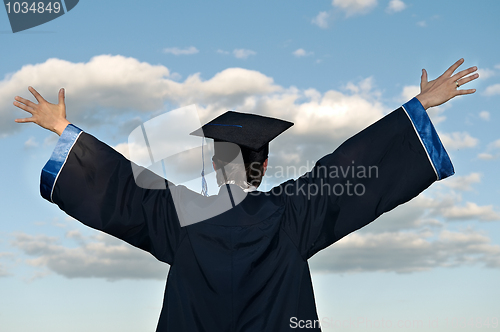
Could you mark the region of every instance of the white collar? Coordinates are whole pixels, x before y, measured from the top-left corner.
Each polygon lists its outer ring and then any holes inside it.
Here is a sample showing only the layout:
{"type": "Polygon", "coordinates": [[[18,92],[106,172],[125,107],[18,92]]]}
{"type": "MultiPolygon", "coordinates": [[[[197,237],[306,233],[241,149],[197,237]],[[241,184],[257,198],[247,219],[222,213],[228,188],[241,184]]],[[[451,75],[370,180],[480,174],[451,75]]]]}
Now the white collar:
{"type": "Polygon", "coordinates": [[[245,181],[242,183],[238,183],[237,185],[236,181],[232,180],[228,180],[230,181],[227,181],[222,185],[227,184],[233,184],[239,186],[245,192],[252,192],[256,190],[258,188],[245,181]]]}

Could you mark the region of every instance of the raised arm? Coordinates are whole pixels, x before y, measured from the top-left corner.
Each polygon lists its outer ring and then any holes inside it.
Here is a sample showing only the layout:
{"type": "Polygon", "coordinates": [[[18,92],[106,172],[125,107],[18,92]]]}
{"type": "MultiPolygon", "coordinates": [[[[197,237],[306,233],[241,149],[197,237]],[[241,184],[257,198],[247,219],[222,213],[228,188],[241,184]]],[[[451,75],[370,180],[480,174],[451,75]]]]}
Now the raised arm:
{"type": "Polygon", "coordinates": [[[49,103],[31,87],[29,89],[37,99],[38,104],[17,96],[14,105],[32,114],[30,118],[15,120],[19,123],[33,122],[60,135],[52,156],[42,170],[40,186],[42,197],[56,204],[69,215],[86,225],[114,236],[151,253],[161,261],[172,264],[177,247],[181,240],[183,233],[177,216],[172,198],[172,186],[164,179],[147,170],[142,171],[135,179],[132,163],[112,148],[67,121],[63,88],[59,92],[59,101],[57,105],[49,103]],[[137,185],[137,180],[148,184],[147,188],[160,188],[148,189],[137,185]]]}
{"type": "Polygon", "coordinates": [[[434,81],[427,82],[427,73],[423,70],[420,94],[399,108],[346,141],[332,153],[320,159],[312,170],[296,180],[290,180],[273,189],[274,193],[279,194],[284,202],[286,214],[282,227],[296,245],[304,259],[308,259],[321,249],[325,248],[352,232],[367,225],[384,213],[412,199],[434,182],[450,176],[454,173],[452,164],[425,110],[430,107],[439,105],[459,95],[472,93],[476,90],[457,90],[458,86],[476,79],[479,75],[464,77],[478,69],[473,67],[453,75],[453,73],[464,60],[460,60],[434,81]]]}

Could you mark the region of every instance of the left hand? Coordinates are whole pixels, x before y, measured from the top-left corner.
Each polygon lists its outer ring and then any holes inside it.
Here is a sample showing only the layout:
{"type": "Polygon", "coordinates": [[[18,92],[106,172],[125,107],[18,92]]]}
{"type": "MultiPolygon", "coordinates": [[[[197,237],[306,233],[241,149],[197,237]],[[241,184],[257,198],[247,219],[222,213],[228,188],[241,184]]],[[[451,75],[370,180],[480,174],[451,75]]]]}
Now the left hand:
{"type": "Polygon", "coordinates": [[[419,100],[425,109],[440,105],[459,95],[472,94],[477,90],[475,89],[465,89],[459,90],[458,87],[478,78],[479,76],[477,73],[473,75],[467,76],[478,69],[474,66],[459,72],[453,75],[453,74],[458,67],[463,64],[464,59],[460,59],[447,70],[442,75],[436,79],[428,82],[427,77],[427,73],[425,69],[422,70],[421,85],[420,83],[421,90],[420,94],[415,97],[419,100]]]}
{"type": "Polygon", "coordinates": [[[31,113],[32,117],[16,119],[16,123],[26,123],[33,122],[44,128],[52,131],[60,135],[61,135],[64,130],[69,123],[69,122],[66,118],[65,95],[64,89],[59,89],[58,104],[53,104],[46,101],[33,87],[29,87],[29,90],[34,96],[38,102],[37,104],[19,96],[15,97],[14,105],[27,112],[31,113]]]}

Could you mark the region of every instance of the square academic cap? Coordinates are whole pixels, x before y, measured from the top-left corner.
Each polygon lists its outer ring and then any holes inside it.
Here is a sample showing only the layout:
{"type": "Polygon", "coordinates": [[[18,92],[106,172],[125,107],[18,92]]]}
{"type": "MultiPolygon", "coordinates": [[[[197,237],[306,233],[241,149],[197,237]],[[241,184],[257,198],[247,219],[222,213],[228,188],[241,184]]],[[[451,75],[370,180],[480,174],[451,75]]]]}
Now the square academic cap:
{"type": "MultiPolygon", "coordinates": [[[[252,114],[229,111],[214,119],[197,130],[190,134],[214,139],[215,142],[227,142],[237,144],[241,149],[244,161],[247,162],[251,160],[263,162],[268,156],[268,143],[293,125],[293,123],[278,119],[252,114]]],[[[215,145],[215,157],[223,161],[231,162],[239,151],[229,151],[226,144],[222,150],[215,145]]]]}

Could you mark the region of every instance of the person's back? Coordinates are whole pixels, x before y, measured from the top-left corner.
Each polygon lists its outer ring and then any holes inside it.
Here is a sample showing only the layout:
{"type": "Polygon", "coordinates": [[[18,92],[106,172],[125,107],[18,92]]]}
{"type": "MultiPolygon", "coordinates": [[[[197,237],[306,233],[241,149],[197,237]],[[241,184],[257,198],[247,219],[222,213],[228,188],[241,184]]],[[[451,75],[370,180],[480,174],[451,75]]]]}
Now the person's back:
{"type": "MultiPolygon", "coordinates": [[[[285,331],[290,329],[290,319],[317,320],[311,280],[307,261],[302,256],[286,231],[286,204],[279,196],[260,192],[252,192],[239,204],[225,213],[204,221],[183,227],[182,236],[169,272],[163,307],[157,331],[285,331]]],[[[231,192],[236,196],[242,189],[235,185],[231,185],[231,192]]],[[[200,200],[209,200],[214,198],[207,198],[200,196],[200,200]]],[[[221,192],[227,190],[223,185],[221,192]]]]}

